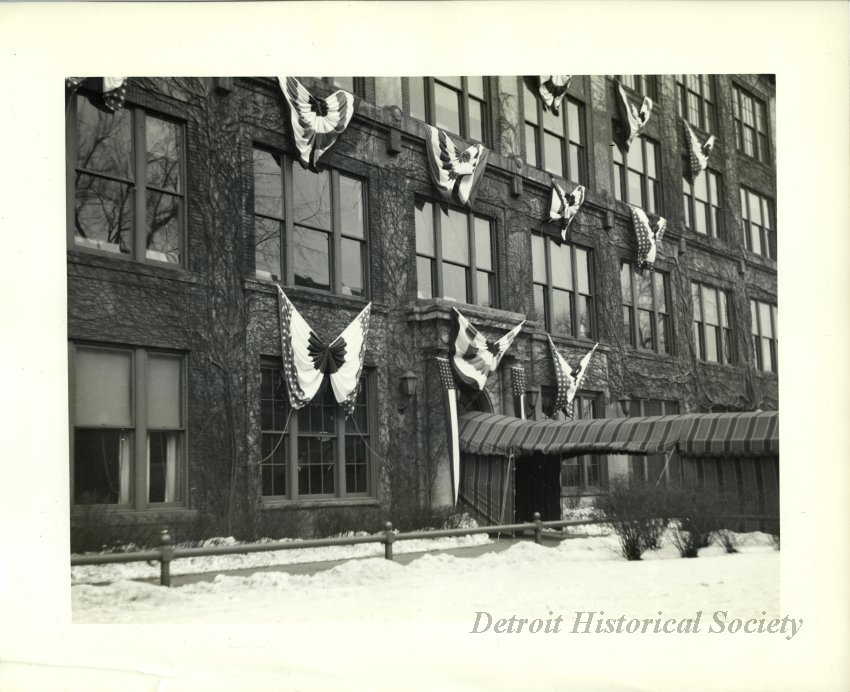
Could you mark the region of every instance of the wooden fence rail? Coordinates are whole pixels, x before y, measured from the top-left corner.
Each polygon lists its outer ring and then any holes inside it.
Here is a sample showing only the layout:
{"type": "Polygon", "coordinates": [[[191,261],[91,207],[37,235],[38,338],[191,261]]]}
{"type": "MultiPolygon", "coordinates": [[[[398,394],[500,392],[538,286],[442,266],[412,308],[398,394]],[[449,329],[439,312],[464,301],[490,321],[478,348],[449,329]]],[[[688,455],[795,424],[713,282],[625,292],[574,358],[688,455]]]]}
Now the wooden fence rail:
{"type": "MultiPolygon", "coordinates": [[[[542,521],[539,513],[534,513],[532,522],[490,526],[395,533],[391,522],[386,522],[384,531],[374,535],[288,541],[279,541],[222,546],[213,546],[189,548],[176,548],[167,528],[161,531],[159,548],[142,551],[93,555],[71,555],[71,566],[79,566],[154,561],[160,561],[160,585],[171,587],[170,563],[175,559],[218,555],[233,555],[284,550],[377,543],[384,544],[385,559],[393,560],[393,544],[398,541],[483,534],[512,534],[533,531],[535,543],[542,543],[544,530],[576,526],[613,523],[611,519],[589,519],[542,521]]],[[[727,518],[753,520],[777,519],[773,517],[751,515],[741,515],[727,518]]]]}

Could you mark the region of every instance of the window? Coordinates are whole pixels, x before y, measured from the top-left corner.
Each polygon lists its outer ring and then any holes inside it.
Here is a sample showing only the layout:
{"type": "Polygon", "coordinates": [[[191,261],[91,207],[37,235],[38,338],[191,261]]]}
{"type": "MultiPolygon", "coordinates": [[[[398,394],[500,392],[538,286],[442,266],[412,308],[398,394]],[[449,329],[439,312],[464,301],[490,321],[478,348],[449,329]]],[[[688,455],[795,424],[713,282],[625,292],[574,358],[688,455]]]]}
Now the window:
{"type": "Polygon", "coordinates": [[[623,263],[621,269],[621,287],[623,307],[624,324],[632,347],[662,353],[671,353],[672,336],[670,332],[669,295],[669,282],[667,274],[657,271],[640,273],[632,264],[623,263]]]}
{"type": "Polygon", "coordinates": [[[778,331],[776,306],[756,300],[750,300],[752,341],[756,367],[760,370],[778,372],[778,331]]]}
{"type": "Polygon", "coordinates": [[[722,218],[720,176],[712,171],[707,169],[698,175],[695,182],[691,183],[686,176],[683,176],[683,196],[685,225],[695,232],[713,237],[722,237],[722,218]]]}
{"type": "Polygon", "coordinates": [[[556,334],[591,339],[595,331],[592,264],[592,256],[589,250],[570,244],[558,245],[541,235],[532,234],[532,243],[534,311],[544,320],[546,332],[556,334]]]}
{"type": "Polygon", "coordinates": [[[774,224],[772,220],[772,203],[766,197],[745,188],[741,188],[740,192],[742,215],[742,221],[744,238],[747,249],[755,253],[776,260],[776,233],[774,224]]]}
{"type": "Polygon", "coordinates": [[[715,118],[715,99],[712,75],[675,75],[676,83],[676,102],[678,115],[694,126],[710,134],[716,131],[715,118]]]}
{"type": "MultiPolygon", "coordinates": [[[[562,495],[573,495],[580,494],[585,490],[598,488],[607,481],[607,465],[605,456],[594,454],[561,458],[561,477],[562,495]]],[[[588,393],[578,393],[573,401],[573,420],[588,420],[602,417],[602,405],[600,395],[588,393]]],[[[543,386],[541,390],[542,410],[544,418],[555,420],[567,420],[565,412],[553,410],[557,394],[557,388],[543,386]]]]}
{"type": "Polygon", "coordinates": [[[633,141],[628,154],[624,157],[617,146],[613,147],[615,197],[620,200],[640,207],[650,213],[659,214],[661,209],[659,159],[659,144],[641,135],[633,141]]]}
{"type": "Polygon", "coordinates": [[[735,125],[736,149],[761,162],[769,163],[767,119],[765,102],[752,95],[737,85],[733,85],[733,113],[735,125]]]}
{"type": "Polygon", "coordinates": [[[485,77],[443,77],[412,77],[408,79],[410,100],[410,115],[465,139],[486,143],[488,137],[485,81],[485,77]]]}
{"type": "Polygon", "coordinates": [[[179,265],[184,262],[184,155],[183,128],[177,123],[129,106],[114,113],[107,113],[94,106],[85,93],[77,93],[71,102],[68,132],[68,149],[74,171],[73,190],[74,205],[72,215],[69,208],[69,235],[75,247],[106,253],[117,253],[136,260],[179,265]]]}
{"type": "MultiPolygon", "coordinates": [[[[681,462],[677,454],[673,452],[668,466],[664,454],[636,455],[629,455],[629,470],[632,478],[641,480],[651,484],[657,484],[663,479],[665,484],[672,478],[677,478],[681,476],[681,462]]],[[[677,415],[681,412],[678,401],[646,399],[632,399],[629,413],[630,417],[677,415]]]]}
{"type": "Polygon", "coordinates": [[[417,202],[415,208],[417,278],[417,298],[441,297],[450,300],[490,307],[497,307],[493,233],[491,220],[472,214],[449,209],[444,214],[439,206],[428,202],[417,202]]]}
{"type": "Polygon", "coordinates": [[[622,86],[626,87],[636,92],[642,96],[648,97],[657,103],[658,99],[658,88],[657,77],[650,75],[615,75],[616,78],[622,86]]]}
{"type": "Polygon", "coordinates": [[[144,509],[150,506],[180,503],[184,501],[185,467],[185,387],[184,358],[178,355],[144,350],[71,345],[72,369],[72,496],[74,505],[113,505],[134,509],[144,509]]]}
{"type": "Polygon", "coordinates": [[[733,359],[731,322],[729,310],[730,300],[728,293],[718,289],[693,282],[691,286],[693,317],[694,348],[697,356],[700,360],[724,363],[732,363],[733,359]]]}
{"type": "Polygon", "coordinates": [[[336,89],[341,89],[357,96],[363,97],[364,91],[364,78],[360,77],[326,77],[325,81],[332,85],[336,89]]]}
{"type": "Polygon", "coordinates": [[[366,182],[331,169],[315,173],[305,170],[288,156],[280,156],[258,148],[253,149],[255,271],[258,277],[344,295],[365,296],[367,292],[366,263],[366,182]]]}
{"type": "Polygon", "coordinates": [[[537,91],[531,89],[523,79],[524,91],[526,160],[528,164],[542,169],[556,176],[561,176],[573,182],[586,183],[586,160],[583,109],[582,105],[566,96],[562,102],[560,115],[555,115],[548,110],[544,110],[537,91]]]}
{"type": "Polygon", "coordinates": [[[261,366],[261,392],[260,390],[262,495],[268,498],[282,499],[327,498],[366,496],[371,493],[371,464],[368,450],[371,443],[371,426],[369,404],[371,383],[368,375],[363,374],[353,416],[346,419],[343,410],[337,403],[327,378],[311,402],[297,411],[291,411],[284,377],[280,366],[261,366]],[[288,462],[292,459],[297,460],[293,466],[288,462]]]}

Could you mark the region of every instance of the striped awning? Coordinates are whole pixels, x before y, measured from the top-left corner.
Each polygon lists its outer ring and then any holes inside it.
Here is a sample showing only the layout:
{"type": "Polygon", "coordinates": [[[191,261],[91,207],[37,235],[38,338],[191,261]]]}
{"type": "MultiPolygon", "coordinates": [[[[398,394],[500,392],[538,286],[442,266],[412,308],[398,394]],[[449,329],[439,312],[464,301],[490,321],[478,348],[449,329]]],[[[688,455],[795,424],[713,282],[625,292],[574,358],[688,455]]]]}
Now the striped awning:
{"type": "Polygon", "coordinates": [[[588,453],[621,453],[644,454],[678,451],[688,456],[737,456],[778,455],[778,412],[757,412],[671,415],[667,416],[565,421],[526,421],[516,418],[486,413],[470,413],[459,416],[460,448],[462,452],[477,454],[521,455],[533,453],[576,455],[588,453]]]}

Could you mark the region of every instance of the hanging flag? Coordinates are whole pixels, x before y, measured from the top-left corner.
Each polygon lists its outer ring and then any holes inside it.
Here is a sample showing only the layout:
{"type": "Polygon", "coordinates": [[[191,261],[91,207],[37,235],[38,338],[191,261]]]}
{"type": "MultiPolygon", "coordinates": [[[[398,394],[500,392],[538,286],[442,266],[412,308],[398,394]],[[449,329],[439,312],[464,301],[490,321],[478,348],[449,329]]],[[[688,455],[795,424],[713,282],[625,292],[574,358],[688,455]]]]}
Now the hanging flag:
{"type": "Polygon", "coordinates": [[[578,211],[585,198],[585,188],[579,184],[568,196],[565,191],[553,178],[549,220],[553,222],[561,220],[561,232],[559,245],[566,242],[568,227],[578,211]]]}
{"type": "Polygon", "coordinates": [[[463,381],[479,390],[483,390],[490,373],[496,369],[500,361],[522,328],[524,321],[496,341],[487,339],[476,329],[469,322],[458,310],[454,308],[458,324],[458,332],[455,340],[453,362],[457,374],[463,381]]]}
{"type": "Polygon", "coordinates": [[[345,409],[347,416],[353,413],[362,367],[371,309],[370,302],[335,340],[328,344],[319,339],[278,285],[279,297],[279,313],[283,364],[292,408],[300,409],[312,400],[327,373],[337,402],[345,409]]]}
{"type": "Polygon", "coordinates": [[[319,159],[335,143],[338,136],[347,128],[354,111],[354,95],[343,90],[337,90],[324,99],[313,96],[295,77],[278,77],[282,91],[289,105],[291,123],[295,142],[299,152],[301,165],[316,172],[319,159]]]}
{"type": "Polygon", "coordinates": [[[448,438],[450,454],[450,472],[454,505],[456,506],[459,494],[460,474],[460,459],[457,402],[457,387],[449,361],[445,358],[437,357],[438,366],[443,390],[448,438]]]}
{"type": "Polygon", "coordinates": [[[632,142],[644,129],[652,112],[653,102],[649,97],[644,97],[640,110],[629,100],[620,82],[615,82],[616,88],[616,99],[618,106],[620,124],[615,134],[615,143],[624,155],[628,152],[632,142]]]}
{"type": "Polygon", "coordinates": [[[573,403],[593,354],[597,347],[598,343],[587,353],[583,356],[577,368],[571,368],[564,357],[559,353],[551,339],[547,334],[553,356],[557,381],[557,393],[554,406],[556,410],[564,408],[569,418],[573,418],[573,403]]]}
{"type": "Polygon", "coordinates": [[[460,203],[471,208],[486,167],[489,150],[480,144],[474,144],[460,153],[451,138],[443,131],[429,125],[425,125],[427,131],[426,144],[430,173],[434,183],[446,203],[450,203],[454,194],[460,203]]]}
{"type": "Polygon", "coordinates": [[[126,77],[103,77],[103,95],[104,105],[112,111],[119,111],[123,109],[126,96],[126,77]]]}
{"type": "Polygon", "coordinates": [[[544,110],[549,109],[555,116],[559,115],[559,111],[560,105],[568,87],[571,77],[570,75],[552,75],[548,76],[539,76],[539,86],[538,90],[543,103],[544,110]]]}
{"type": "Polygon", "coordinates": [[[659,217],[655,228],[652,228],[645,212],[639,207],[631,205],[632,218],[638,245],[638,252],[637,265],[640,270],[648,266],[652,270],[658,252],[661,248],[661,242],[666,226],[666,221],[663,217],[659,217]]]}
{"type": "Polygon", "coordinates": [[[683,120],[685,131],[685,138],[689,156],[689,176],[692,183],[696,180],[700,173],[707,168],[708,159],[713,149],[716,137],[712,135],[701,145],[688,122],[683,120]]]}

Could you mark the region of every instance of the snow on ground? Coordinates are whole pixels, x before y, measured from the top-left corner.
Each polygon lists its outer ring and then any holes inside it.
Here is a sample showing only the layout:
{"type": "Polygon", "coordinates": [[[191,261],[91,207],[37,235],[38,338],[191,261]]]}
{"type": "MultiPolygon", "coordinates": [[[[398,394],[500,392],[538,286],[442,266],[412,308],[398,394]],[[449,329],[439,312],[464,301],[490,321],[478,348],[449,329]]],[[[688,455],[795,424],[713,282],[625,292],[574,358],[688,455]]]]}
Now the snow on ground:
{"type": "MultiPolygon", "coordinates": [[[[345,546],[332,546],[229,555],[182,558],[172,561],[170,569],[172,575],[179,575],[222,572],[232,570],[341,560],[369,557],[384,557],[384,545],[379,543],[345,546]]],[[[136,579],[159,579],[160,562],[134,562],[134,563],[81,566],[72,566],[71,571],[72,584],[97,583],[136,579]]],[[[398,554],[482,545],[492,542],[486,534],[476,534],[466,536],[431,539],[413,539],[393,543],[393,553],[398,554]]],[[[202,546],[223,545],[238,546],[236,539],[230,537],[211,539],[203,542],[202,546]]]]}
{"type": "Polygon", "coordinates": [[[755,533],[739,535],[739,554],[728,554],[717,545],[702,550],[698,559],[681,559],[667,538],[658,552],[646,554],[643,561],[629,563],[617,553],[616,537],[599,533],[564,540],[554,548],[523,540],[504,550],[470,558],[430,552],[404,566],[379,557],[351,561],[311,575],[262,570],[250,576],[218,575],[213,582],[196,583],[170,589],[125,579],[109,585],[78,584],[71,587],[74,623],[210,623],[401,622],[435,623],[460,622],[470,629],[479,610],[491,613],[494,619],[511,617],[546,618],[562,614],[567,621],[578,611],[605,611],[608,617],[656,618],[661,610],[665,618],[692,618],[698,609],[710,613],[724,609],[737,618],[775,617],[779,607],[779,553],[771,547],[769,535],[755,533]]]}

